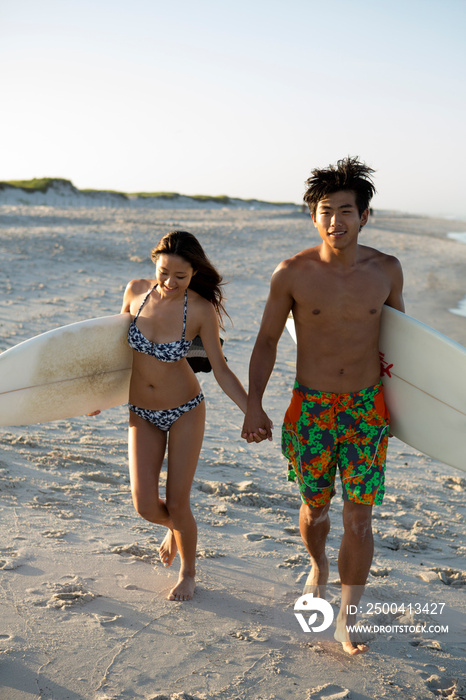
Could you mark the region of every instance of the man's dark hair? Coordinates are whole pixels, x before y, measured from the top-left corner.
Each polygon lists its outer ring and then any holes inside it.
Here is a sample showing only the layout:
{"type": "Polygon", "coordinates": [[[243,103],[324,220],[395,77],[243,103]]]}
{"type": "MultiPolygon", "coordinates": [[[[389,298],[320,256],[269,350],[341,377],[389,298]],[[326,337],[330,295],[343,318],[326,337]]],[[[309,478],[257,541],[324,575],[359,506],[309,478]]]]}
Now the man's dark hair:
{"type": "Polygon", "coordinates": [[[371,176],[374,170],[354,157],[348,157],[337,161],[336,165],[330,165],[325,169],[314,169],[305,184],[307,188],[303,198],[310,210],[311,214],[315,217],[318,202],[326,196],[339,191],[353,191],[355,194],[357,207],[360,215],[369,207],[369,203],[376,191],[371,176]]]}

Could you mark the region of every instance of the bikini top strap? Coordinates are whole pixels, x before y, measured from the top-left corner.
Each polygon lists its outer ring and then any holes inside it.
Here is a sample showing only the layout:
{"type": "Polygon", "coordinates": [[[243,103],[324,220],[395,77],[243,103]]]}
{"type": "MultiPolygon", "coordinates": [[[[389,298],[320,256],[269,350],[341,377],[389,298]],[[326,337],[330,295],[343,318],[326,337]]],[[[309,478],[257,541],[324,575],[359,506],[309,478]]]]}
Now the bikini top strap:
{"type": "Polygon", "coordinates": [[[184,312],[183,320],[182,339],[183,342],[185,339],[186,324],[187,316],[187,290],[185,290],[184,312]]]}
{"type": "Polygon", "coordinates": [[[157,284],[155,284],[149,291],[145,297],[144,298],[134,319],[133,322],[137,322],[136,321],[138,318],[142,309],[148,298],[152,292],[157,286],[157,284]]]}

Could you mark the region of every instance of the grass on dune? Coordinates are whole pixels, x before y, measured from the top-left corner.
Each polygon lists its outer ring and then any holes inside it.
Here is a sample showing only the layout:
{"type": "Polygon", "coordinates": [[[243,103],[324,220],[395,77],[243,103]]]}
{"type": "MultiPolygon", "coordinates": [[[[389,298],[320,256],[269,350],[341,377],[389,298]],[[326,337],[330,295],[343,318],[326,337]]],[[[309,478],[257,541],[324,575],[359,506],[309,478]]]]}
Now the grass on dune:
{"type": "MultiPolygon", "coordinates": [[[[0,182],[0,190],[4,189],[9,186],[20,189],[28,193],[38,192],[45,193],[54,185],[68,186],[74,191],[86,194],[98,194],[102,195],[109,194],[118,196],[126,199],[133,198],[139,198],[143,199],[156,198],[167,200],[175,200],[183,196],[202,203],[212,202],[225,205],[234,204],[234,199],[226,195],[182,195],[176,192],[138,192],[129,194],[124,192],[112,190],[86,189],[77,190],[70,180],[62,178],[47,178],[35,178],[28,180],[13,180],[0,182]]],[[[292,204],[287,202],[267,202],[262,200],[252,199],[239,200],[253,205],[256,204],[272,204],[278,206],[286,206],[292,204]]]]}

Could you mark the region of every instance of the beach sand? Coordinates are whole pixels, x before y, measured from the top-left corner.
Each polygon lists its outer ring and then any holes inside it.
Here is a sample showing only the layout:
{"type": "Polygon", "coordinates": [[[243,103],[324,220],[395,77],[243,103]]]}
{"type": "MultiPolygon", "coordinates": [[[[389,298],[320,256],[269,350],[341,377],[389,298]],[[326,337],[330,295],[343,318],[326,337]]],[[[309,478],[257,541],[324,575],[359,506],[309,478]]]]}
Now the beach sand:
{"type": "MultiPolygon", "coordinates": [[[[27,427],[0,428],[0,700],[240,699],[265,700],[466,698],[465,663],[465,514],[466,475],[391,439],[384,504],[374,509],[375,556],[363,600],[366,622],[379,625],[450,624],[449,632],[378,633],[372,636],[369,653],[349,658],[333,640],[333,627],[319,634],[303,633],[292,611],[310,567],[298,532],[298,487],[286,482],[286,464],[280,453],[279,428],[291,394],[295,346],[285,332],[280,342],[276,366],[263,402],[276,427],[274,441],[250,446],[239,437],[243,414],[224,396],[211,375],[199,375],[207,404],[206,435],[192,491],[192,506],[199,526],[198,587],[192,602],[170,603],[165,596],[176,581],[179,559],[167,570],[158,561],[157,550],[165,532],[136,516],[131,503],[126,450],[127,409],[118,406],[95,418],[83,417],[27,427]],[[417,604],[428,607],[414,617],[405,606],[417,604]],[[433,604],[446,604],[441,616],[433,613],[433,604]],[[386,606],[373,616],[376,602],[386,606]]],[[[91,206],[70,207],[3,204],[1,208],[1,350],[59,325],[119,312],[123,291],[128,279],[151,276],[150,248],[171,228],[192,230],[225,277],[228,310],[235,324],[227,327],[225,353],[233,370],[247,386],[247,369],[273,269],[284,258],[319,241],[310,220],[298,207],[250,208],[212,206],[171,209],[91,206]]],[[[448,312],[465,296],[466,245],[446,237],[447,232],[466,230],[464,223],[376,211],[360,241],[396,255],[404,266],[407,312],[466,345],[466,319],[448,312]]],[[[341,493],[338,489],[331,511],[329,599],[336,611],[340,592],[336,558],[341,537],[341,493]]]]}

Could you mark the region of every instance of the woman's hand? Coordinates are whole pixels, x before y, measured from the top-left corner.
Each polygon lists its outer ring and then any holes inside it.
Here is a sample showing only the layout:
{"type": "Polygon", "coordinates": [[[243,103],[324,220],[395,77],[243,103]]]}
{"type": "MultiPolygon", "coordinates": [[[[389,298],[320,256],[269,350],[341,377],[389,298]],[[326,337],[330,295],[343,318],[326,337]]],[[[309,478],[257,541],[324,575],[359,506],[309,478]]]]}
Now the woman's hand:
{"type": "Polygon", "coordinates": [[[246,414],[243,425],[241,436],[249,443],[255,442],[258,443],[266,439],[272,441],[272,434],[273,424],[263,409],[253,412],[250,408],[246,414]]]}

